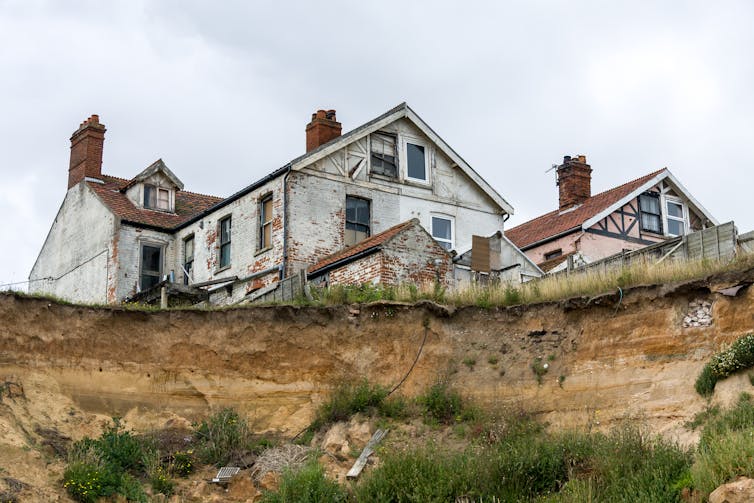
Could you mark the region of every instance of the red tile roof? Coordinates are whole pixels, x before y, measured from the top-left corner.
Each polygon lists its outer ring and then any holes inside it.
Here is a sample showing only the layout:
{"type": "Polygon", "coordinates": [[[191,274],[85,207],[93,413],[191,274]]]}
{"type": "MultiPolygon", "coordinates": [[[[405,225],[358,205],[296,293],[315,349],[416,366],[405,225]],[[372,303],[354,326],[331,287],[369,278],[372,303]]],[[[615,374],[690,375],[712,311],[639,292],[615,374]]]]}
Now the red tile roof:
{"type": "Polygon", "coordinates": [[[382,232],[372,236],[352,246],[343,249],[322,259],[314,265],[307,270],[310,274],[332,264],[369,250],[377,248],[396,235],[408,228],[419,223],[417,219],[414,219],[401,223],[382,232]]]}
{"type": "Polygon", "coordinates": [[[564,212],[557,210],[547,213],[529,221],[505,231],[505,235],[520,249],[548,238],[579,227],[585,222],[639,188],[642,185],[664,171],[664,168],[593,196],[589,198],[580,206],[573,210],[564,212]]]}
{"type": "Polygon", "coordinates": [[[125,221],[163,229],[171,230],[224,199],[222,198],[179,190],[175,194],[175,214],[156,210],[144,209],[135,206],[121,189],[128,185],[129,180],[106,175],[102,175],[103,184],[87,180],[88,185],[96,193],[107,207],[118,217],[125,221]]]}

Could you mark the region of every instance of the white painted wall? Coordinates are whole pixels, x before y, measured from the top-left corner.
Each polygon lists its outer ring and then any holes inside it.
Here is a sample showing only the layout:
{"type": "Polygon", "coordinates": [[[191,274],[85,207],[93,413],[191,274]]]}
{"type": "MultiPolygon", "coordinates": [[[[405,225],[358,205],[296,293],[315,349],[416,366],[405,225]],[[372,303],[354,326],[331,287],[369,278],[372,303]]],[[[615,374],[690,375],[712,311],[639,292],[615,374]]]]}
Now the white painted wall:
{"type": "Polygon", "coordinates": [[[108,281],[108,272],[112,273],[115,266],[112,259],[115,220],[112,214],[86,184],[82,182],[69,189],[60,208],[29,277],[30,281],[29,289],[30,293],[46,293],[75,302],[92,303],[104,303],[108,301],[108,288],[114,284],[114,276],[108,281]],[[51,280],[43,280],[43,278],[55,278],[51,280]]]}

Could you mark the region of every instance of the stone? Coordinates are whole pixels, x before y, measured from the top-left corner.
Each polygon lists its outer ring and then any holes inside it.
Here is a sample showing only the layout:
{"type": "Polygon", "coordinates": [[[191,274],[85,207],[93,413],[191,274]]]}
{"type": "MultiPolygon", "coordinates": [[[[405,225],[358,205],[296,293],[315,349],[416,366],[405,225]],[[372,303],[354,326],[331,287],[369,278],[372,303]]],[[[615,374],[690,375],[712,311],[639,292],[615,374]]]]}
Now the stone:
{"type": "Polygon", "coordinates": [[[281,479],[281,474],[277,472],[271,471],[263,475],[258,481],[258,485],[261,490],[270,491],[277,491],[280,485],[281,479]]]}
{"type": "Polygon", "coordinates": [[[228,498],[240,501],[245,501],[261,497],[261,493],[254,485],[248,473],[241,472],[230,480],[228,487],[227,494],[228,498]]]}
{"type": "Polygon", "coordinates": [[[720,486],[711,493],[709,497],[709,503],[746,503],[754,501],[754,479],[743,477],[739,477],[736,481],[720,486]]]}
{"type": "Polygon", "coordinates": [[[325,452],[330,454],[339,459],[344,459],[348,457],[350,449],[350,445],[347,439],[347,433],[346,424],[342,422],[338,422],[329,429],[322,440],[321,447],[325,452]]]}

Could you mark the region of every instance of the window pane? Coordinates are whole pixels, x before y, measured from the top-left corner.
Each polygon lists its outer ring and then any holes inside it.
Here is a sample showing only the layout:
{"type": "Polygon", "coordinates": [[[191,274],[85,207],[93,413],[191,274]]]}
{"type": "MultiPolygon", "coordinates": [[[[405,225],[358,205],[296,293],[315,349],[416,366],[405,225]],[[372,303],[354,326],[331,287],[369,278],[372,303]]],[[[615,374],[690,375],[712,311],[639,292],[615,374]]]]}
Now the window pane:
{"type": "Polygon", "coordinates": [[[683,218],[683,210],[682,205],[674,202],[668,201],[667,204],[668,215],[674,217],[683,218]]]}
{"type": "Polygon", "coordinates": [[[161,259],[160,261],[161,250],[159,247],[147,246],[146,245],[142,247],[142,271],[156,272],[158,275],[161,269],[160,265],[161,259]]]}
{"type": "Polygon", "coordinates": [[[408,177],[422,180],[426,180],[425,165],[425,153],[424,148],[425,147],[408,143],[407,148],[408,177]]]}
{"type": "Polygon", "coordinates": [[[155,194],[154,187],[148,185],[144,185],[144,199],[143,206],[146,208],[155,208],[155,194]]]}
{"type": "Polygon", "coordinates": [[[188,238],[185,242],[184,255],[184,261],[188,261],[193,260],[194,250],[194,239],[193,237],[189,239],[188,238]]]}
{"type": "Polygon", "coordinates": [[[144,291],[149,289],[153,287],[159,283],[160,279],[159,275],[154,275],[142,274],[141,279],[141,290],[144,291]]]}
{"type": "Polygon", "coordinates": [[[272,220],[272,199],[270,198],[262,202],[262,222],[264,223],[268,222],[272,220]]]}
{"type": "Polygon", "coordinates": [[[640,208],[642,212],[646,212],[655,214],[660,215],[660,210],[659,197],[651,195],[645,194],[640,196],[640,208]]]}
{"type": "Polygon", "coordinates": [[[220,239],[221,245],[230,241],[231,223],[231,218],[227,218],[221,222],[221,234],[220,239]]]}
{"type": "Polygon", "coordinates": [[[668,234],[678,236],[683,235],[685,229],[684,222],[681,220],[668,219],[668,234]]]}
{"type": "Polygon", "coordinates": [[[271,224],[268,224],[264,226],[263,231],[263,238],[262,247],[265,248],[271,246],[271,232],[272,228],[271,224]]]}
{"type": "Polygon", "coordinates": [[[432,235],[436,238],[448,240],[452,240],[451,221],[447,219],[436,217],[432,217],[432,235]]]}
{"type": "Polygon", "coordinates": [[[452,246],[450,242],[437,241],[437,242],[440,246],[446,250],[450,251],[452,246]]]}
{"type": "Polygon", "coordinates": [[[165,210],[169,209],[169,191],[162,189],[157,189],[158,197],[158,208],[161,209],[165,209],[165,210]]]}
{"type": "Polygon", "coordinates": [[[220,251],[220,267],[224,267],[230,264],[230,252],[231,248],[230,243],[221,246],[220,251]]]}
{"type": "Polygon", "coordinates": [[[654,215],[645,213],[642,213],[641,216],[642,229],[650,232],[661,233],[660,218],[658,215],[654,215]]]}

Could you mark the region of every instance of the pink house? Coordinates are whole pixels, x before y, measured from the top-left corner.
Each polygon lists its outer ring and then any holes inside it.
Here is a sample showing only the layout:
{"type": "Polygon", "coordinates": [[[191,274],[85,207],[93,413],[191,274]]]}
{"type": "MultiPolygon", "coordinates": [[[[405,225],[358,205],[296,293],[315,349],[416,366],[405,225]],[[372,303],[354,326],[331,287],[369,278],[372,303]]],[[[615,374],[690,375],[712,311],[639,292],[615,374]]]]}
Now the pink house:
{"type": "Polygon", "coordinates": [[[576,263],[589,263],[625,250],[634,250],[676,236],[685,234],[717,224],[715,219],[686,189],[666,167],[595,195],[591,194],[591,168],[582,154],[576,157],[565,156],[562,164],[557,167],[557,184],[559,188],[559,208],[505,231],[506,236],[545,272],[563,268],[568,257],[572,255],[576,263]]]}

